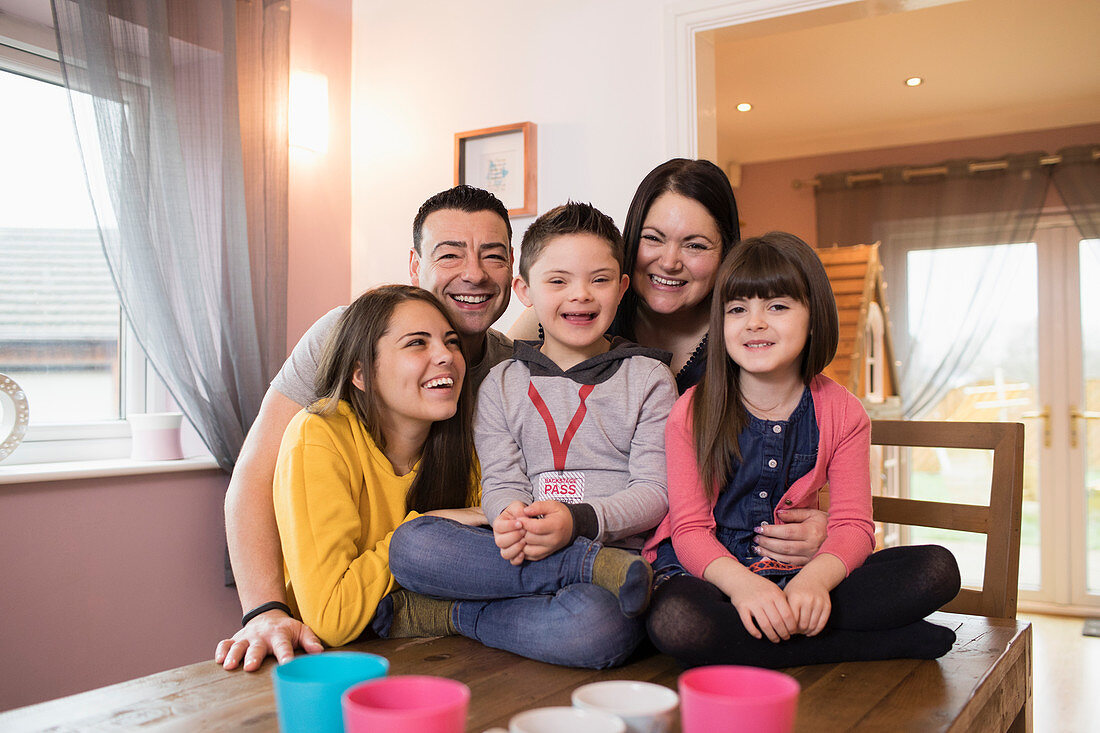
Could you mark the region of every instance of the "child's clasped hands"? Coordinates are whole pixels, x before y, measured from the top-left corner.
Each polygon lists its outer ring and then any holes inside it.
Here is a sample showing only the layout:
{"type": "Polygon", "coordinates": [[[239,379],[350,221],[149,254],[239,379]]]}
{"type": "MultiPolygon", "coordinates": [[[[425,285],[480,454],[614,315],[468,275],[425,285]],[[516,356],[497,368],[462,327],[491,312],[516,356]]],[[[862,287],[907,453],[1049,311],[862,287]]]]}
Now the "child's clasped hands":
{"type": "Polygon", "coordinates": [[[517,500],[508,505],[492,523],[495,542],[503,557],[513,565],[520,565],[525,561],[538,561],[566,546],[573,538],[573,517],[567,506],[561,502],[550,500],[537,501],[527,505],[517,500]]]}

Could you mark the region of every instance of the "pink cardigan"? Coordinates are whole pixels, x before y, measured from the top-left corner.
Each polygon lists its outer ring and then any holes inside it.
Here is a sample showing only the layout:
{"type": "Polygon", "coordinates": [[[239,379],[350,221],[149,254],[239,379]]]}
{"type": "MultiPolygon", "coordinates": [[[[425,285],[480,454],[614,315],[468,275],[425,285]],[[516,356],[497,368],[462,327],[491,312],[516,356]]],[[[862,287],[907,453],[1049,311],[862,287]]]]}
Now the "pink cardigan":
{"type": "MultiPolygon", "coordinates": [[[[818,492],[828,483],[830,491],[827,537],[817,554],[828,553],[840,558],[849,572],[861,565],[874,548],[870,479],[870,420],[858,399],[838,384],[819,374],[811,380],[810,386],[819,432],[818,457],[813,470],[792,484],[780,501],[779,508],[818,508],[818,492]]],[[[691,403],[695,390],[692,386],[675,403],[666,426],[666,445],[669,503],[669,513],[646,544],[642,554],[651,562],[655,560],[657,543],[671,536],[680,564],[693,575],[701,578],[706,567],[717,558],[732,556],[715,536],[714,501],[706,499],[695,456],[692,435],[691,403]]],[[[777,515],[774,522],[782,523],[777,515]]]]}

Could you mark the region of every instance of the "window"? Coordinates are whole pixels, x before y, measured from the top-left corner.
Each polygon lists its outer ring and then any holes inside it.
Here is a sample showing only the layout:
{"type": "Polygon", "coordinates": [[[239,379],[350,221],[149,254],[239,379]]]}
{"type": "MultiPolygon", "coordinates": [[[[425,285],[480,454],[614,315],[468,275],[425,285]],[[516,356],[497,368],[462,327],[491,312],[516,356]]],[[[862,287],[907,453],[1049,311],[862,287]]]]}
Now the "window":
{"type": "Polygon", "coordinates": [[[129,451],[127,413],[169,409],[167,393],[154,377],[127,326],[101,246],[96,221],[88,195],[66,91],[60,84],[60,68],[52,48],[52,30],[0,16],[0,95],[6,110],[0,117],[0,158],[6,175],[0,177],[0,339],[0,372],[16,380],[26,393],[30,409],[30,423],[25,440],[3,465],[125,456],[129,451]]]}
{"type": "MultiPolygon", "coordinates": [[[[1021,602],[1094,610],[1100,606],[1100,325],[1095,283],[1100,274],[1100,240],[1084,240],[1069,216],[1054,211],[1042,214],[1031,242],[993,242],[979,231],[974,235],[975,246],[921,248],[919,227],[906,223],[912,238],[893,237],[905,245],[893,260],[900,266],[888,272],[892,309],[909,368],[921,368],[921,357],[961,340],[955,327],[983,307],[996,314],[980,330],[981,348],[951,364],[955,378],[922,419],[1022,422],[1025,426],[1023,503],[1019,575],[1021,602]],[[985,285],[982,273],[997,274],[985,285]]],[[[903,482],[912,498],[934,501],[944,497],[976,504],[987,503],[991,456],[984,451],[911,449],[903,482]]],[[[935,542],[949,547],[959,561],[964,585],[978,585],[983,575],[984,537],[964,532],[915,528],[909,530],[908,543],[935,542]]]]}

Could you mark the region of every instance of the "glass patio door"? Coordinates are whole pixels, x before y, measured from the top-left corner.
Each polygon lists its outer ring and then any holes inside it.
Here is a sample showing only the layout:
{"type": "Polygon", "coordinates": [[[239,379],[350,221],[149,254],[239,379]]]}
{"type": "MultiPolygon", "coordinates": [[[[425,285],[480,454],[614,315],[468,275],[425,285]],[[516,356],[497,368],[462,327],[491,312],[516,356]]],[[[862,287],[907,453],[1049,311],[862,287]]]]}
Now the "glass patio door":
{"type": "Polygon", "coordinates": [[[1068,358],[1066,419],[1069,436],[1068,457],[1068,504],[1069,602],[1079,606],[1100,607],[1100,240],[1081,240],[1075,229],[1067,228],[1064,247],[1077,270],[1076,293],[1067,294],[1068,300],[1077,295],[1076,302],[1069,302],[1069,308],[1077,307],[1080,343],[1079,357],[1071,362],[1068,358]]]}
{"type": "MultiPolygon", "coordinates": [[[[1075,228],[1064,220],[1046,219],[1030,243],[909,251],[906,260],[906,311],[908,324],[965,317],[975,298],[979,269],[995,248],[996,256],[1011,263],[995,286],[1011,298],[984,337],[982,348],[970,362],[955,367],[959,376],[925,420],[1019,421],[1025,424],[1024,496],[1020,561],[1020,600],[1061,605],[1100,608],[1100,269],[1100,240],[1081,240],[1075,228]]],[[[913,449],[909,455],[908,492],[914,498],[934,500],[946,497],[974,503],[987,503],[992,456],[980,451],[913,449]]],[[[935,542],[949,547],[959,560],[964,585],[981,585],[984,535],[914,528],[909,535],[910,543],[935,542]]]]}

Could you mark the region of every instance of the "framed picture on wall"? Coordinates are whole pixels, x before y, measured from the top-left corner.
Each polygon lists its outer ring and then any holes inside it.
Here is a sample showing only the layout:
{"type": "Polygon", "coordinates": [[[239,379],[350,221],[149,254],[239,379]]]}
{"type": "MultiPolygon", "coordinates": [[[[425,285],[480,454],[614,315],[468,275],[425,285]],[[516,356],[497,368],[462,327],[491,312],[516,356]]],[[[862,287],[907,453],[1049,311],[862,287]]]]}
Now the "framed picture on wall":
{"type": "Polygon", "coordinates": [[[531,121],[455,133],[455,185],[466,184],[488,190],[498,197],[507,208],[510,216],[534,216],[537,212],[537,154],[536,125],[531,121]]]}

